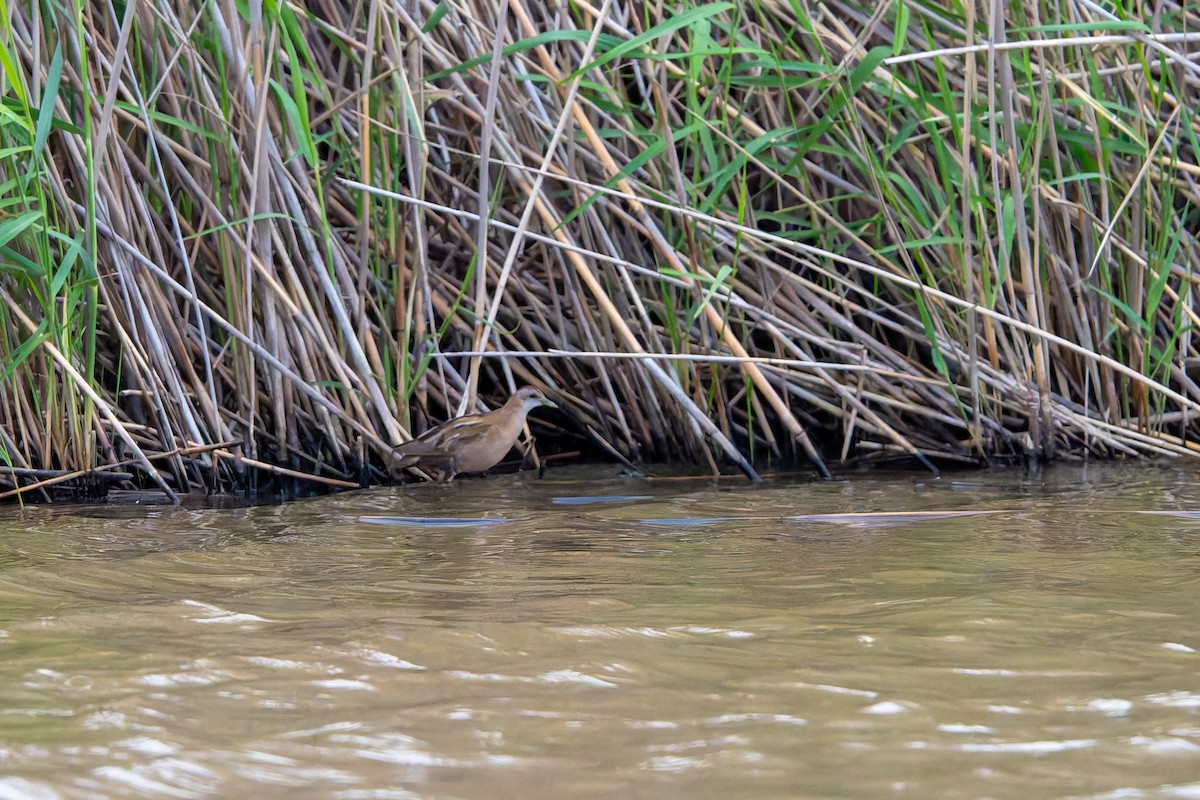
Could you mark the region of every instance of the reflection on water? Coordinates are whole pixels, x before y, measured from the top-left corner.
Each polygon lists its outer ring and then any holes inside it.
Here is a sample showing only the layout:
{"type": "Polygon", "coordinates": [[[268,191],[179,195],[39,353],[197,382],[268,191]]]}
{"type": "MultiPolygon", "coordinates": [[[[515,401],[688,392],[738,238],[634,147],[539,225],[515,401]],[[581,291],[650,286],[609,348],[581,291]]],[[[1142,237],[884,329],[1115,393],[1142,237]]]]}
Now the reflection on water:
{"type": "Polygon", "coordinates": [[[1034,480],[1003,472],[944,479],[869,476],[838,483],[769,483],[762,487],[624,479],[606,468],[405,487],[255,509],[12,509],[0,528],[0,799],[121,797],[455,798],[738,797],[1091,798],[1200,797],[1200,634],[1196,619],[1200,558],[1200,497],[1193,474],[1140,465],[1053,471],[1034,480]]]}

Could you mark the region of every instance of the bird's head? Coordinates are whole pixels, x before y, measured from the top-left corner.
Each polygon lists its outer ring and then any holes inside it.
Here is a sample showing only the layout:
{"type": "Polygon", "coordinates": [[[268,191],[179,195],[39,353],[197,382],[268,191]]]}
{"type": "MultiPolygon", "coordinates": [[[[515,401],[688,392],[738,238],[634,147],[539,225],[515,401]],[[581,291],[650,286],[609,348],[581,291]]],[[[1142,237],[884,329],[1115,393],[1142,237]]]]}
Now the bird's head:
{"type": "Polygon", "coordinates": [[[513,401],[522,405],[527,411],[540,406],[544,406],[552,408],[558,408],[557,404],[545,396],[541,391],[534,387],[530,386],[526,386],[517,391],[513,396],[513,401]]]}

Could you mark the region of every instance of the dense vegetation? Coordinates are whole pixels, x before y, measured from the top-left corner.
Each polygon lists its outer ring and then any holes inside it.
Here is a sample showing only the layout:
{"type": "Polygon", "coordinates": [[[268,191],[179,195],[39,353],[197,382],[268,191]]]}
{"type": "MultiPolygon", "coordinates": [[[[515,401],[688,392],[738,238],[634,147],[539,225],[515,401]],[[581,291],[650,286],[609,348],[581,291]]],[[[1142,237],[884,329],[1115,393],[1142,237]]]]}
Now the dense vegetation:
{"type": "Polygon", "coordinates": [[[112,2],[63,4],[4,4],[0,130],[0,442],[8,486],[87,479],[98,490],[141,483],[173,493],[244,487],[253,475],[313,476],[337,486],[382,478],[390,446],[440,419],[498,403],[517,385],[538,384],[565,408],[538,437],[543,450],[592,449],[630,459],[756,468],[906,457],[929,462],[1193,453],[1200,407],[1194,322],[1200,165],[1197,158],[1200,16],[1192,6],[1071,1],[1038,4],[876,3],[744,0],[699,4],[460,2],[112,2]]]}

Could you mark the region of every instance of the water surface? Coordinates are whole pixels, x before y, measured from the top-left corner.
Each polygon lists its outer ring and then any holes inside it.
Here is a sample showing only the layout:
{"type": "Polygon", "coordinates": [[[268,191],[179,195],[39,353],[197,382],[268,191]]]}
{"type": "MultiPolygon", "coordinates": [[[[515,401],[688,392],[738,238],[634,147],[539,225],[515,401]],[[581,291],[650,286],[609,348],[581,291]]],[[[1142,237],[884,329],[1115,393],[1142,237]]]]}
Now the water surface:
{"type": "Polygon", "coordinates": [[[1104,798],[1200,798],[1200,498],[1194,472],[1139,466],[1055,470],[1035,478],[1003,471],[946,478],[867,475],[833,483],[645,481],[597,468],[360,492],[274,507],[210,510],[130,507],[6,509],[0,528],[0,799],[125,797],[450,798],[1104,798]]]}

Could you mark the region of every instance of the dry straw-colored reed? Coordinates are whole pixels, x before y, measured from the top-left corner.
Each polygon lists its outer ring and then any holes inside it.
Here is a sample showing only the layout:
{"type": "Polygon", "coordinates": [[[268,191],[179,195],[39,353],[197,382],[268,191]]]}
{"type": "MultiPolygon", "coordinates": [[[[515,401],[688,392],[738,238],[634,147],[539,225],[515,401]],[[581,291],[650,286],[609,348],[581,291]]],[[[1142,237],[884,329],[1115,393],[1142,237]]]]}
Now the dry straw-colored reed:
{"type": "Polygon", "coordinates": [[[307,2],[112,0],[82,4],[6,3],[0,119],[0,441],[7,495],[53,485],[154,486],[171,496],[309,477],[338,486],[385,478],[390,447],[440,419],[493,405],[522,383],[541,386],[566,408],[540,441],[644,462],[673,461],[754,474],[765,465],[907,458],[927,462],[1194,454],[1200,394],[1196,381],[1197,157],[1200,17],[1193,6],[1093,2],[948,4],[823,2],[531,3],[520,0],[307,2]]]}

